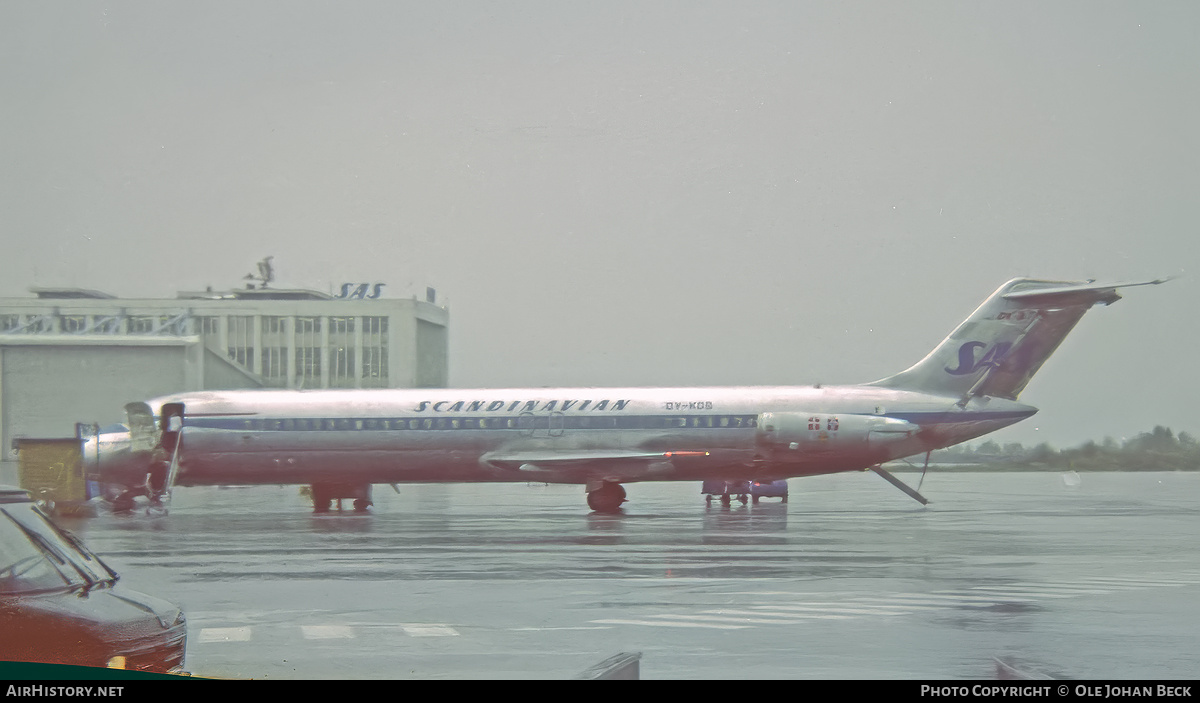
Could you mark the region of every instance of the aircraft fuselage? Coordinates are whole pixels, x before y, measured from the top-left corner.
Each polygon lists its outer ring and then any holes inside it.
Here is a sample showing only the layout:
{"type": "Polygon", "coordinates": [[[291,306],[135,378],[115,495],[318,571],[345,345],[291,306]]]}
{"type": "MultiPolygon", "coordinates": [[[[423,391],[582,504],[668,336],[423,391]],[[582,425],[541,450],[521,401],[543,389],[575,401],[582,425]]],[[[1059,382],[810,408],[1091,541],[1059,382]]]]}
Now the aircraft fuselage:
{"type": "MultiPolygon", "coordinates": [[[[575,483],[653,480],[774,479],[860,469],[970,439],[1018,421],[1037,411],[1027,405],[996,398],[976,398],[961,408],[952,398],[863,386],[818,387],[626,388],[327,391],[216,391],[181,394],[149,401],[156,416],[167,403],[182,404],[182,446],[177,485],[234,485],[339,482],[358,483],[532,481],[575,483]]],[[[110,456],[103,468],[105,480],[135,484],[144,474],[144,463],[110,456]]]]}

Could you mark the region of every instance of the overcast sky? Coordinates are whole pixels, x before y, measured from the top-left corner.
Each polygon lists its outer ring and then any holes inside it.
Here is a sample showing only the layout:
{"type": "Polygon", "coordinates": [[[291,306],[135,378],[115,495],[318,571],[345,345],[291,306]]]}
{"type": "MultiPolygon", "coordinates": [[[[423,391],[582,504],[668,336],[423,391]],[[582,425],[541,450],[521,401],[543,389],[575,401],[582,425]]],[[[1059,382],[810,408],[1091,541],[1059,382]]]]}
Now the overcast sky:
{"type": "Polygon", "coordinates": [[[999,285],[1011,277],[1124,280],[1181,275],[1165,286],[1129,289],[1122,302],[1090,312],[1021,396],[1043,412],[993,438],[1071,446],[1092,438],[1131,436],[1161,424],[1200,435],[1196,282],[1192,271],[1200,228],[1200,4],[1193,2],[718,2],[686,1],[522,2],[52,2],[3,0],[0,51],[0,296],[26,296],[31,286],[76,286],[136,297],[174,297],[175,291],[234,287],[264,256],[274,256],[278,286],[338,290],[343,282],[384,282],[389,296],[408,297],[433,285],[450,312],[452,386],[829,384],[865,382],[889,375],[920,359],[999,285]]]}

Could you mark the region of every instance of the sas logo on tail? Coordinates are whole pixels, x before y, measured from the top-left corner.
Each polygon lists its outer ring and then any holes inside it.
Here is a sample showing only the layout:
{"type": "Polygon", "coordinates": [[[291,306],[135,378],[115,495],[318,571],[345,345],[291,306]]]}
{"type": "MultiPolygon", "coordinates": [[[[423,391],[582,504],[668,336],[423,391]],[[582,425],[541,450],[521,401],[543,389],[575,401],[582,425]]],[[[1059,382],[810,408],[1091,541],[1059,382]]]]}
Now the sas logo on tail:
{"type": "Polygon", "coordinates": [[[984,353],[977,361],[975,357],[976,351],[987,346],[985,342],[971,341],[961,345],[958,350],[958,366],[953,369],[946,367],[945,371],[952,375],[968,375],[976,372],[986,367],[997,368],[1005,359],[1012,347],[1010,342],[1001,342],[996,344],[984,353]]]}

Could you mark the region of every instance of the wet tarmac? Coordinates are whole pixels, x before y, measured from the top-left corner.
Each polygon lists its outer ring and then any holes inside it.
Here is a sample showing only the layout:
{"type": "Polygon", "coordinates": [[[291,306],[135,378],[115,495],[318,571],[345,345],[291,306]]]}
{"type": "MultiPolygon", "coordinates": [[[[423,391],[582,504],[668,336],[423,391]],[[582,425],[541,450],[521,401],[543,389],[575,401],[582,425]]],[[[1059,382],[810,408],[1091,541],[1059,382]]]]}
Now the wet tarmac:
{"type": "Polygon", "coordinates": [[[515,484],[376,487],[374,514],[314,516],[297,487],[181,488],[165,518],[136,514],[60,519],[121,573],[126,586],[176,601],[190,617],[186,668],[198,676],[256,679],[399,679],[570,678],[618,652],[641,652],[642,679],[977,679],[995,676],[995,656],[1048,676],[1082,679],[1193,679],[1200,676],[1197,625],[1200,621],[1200,473],[961,473],[931,473],[921,491],[934,502],[924,508],[874,475],[860,473],[792,480],[790,501],[707,506],[694,483],[631,484],[623,515],[590,514],[581,487],[515,484]]]}

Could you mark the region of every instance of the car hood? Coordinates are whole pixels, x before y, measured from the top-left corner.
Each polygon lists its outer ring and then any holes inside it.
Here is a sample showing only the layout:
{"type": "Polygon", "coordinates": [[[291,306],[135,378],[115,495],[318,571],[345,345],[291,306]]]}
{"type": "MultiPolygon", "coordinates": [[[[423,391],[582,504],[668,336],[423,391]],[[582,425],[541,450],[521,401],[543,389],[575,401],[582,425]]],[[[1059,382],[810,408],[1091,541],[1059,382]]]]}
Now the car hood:
{"type": "Polygon", "coordinates": [[[168,671],[181,666],[186,642],[186,618],[178,607],[161,599],[114,585],[83,591],[56,591],[0,596],[0,629],[6,636],[0,639],[0,660],[41,662],[90,666],[106,666],[114,656],[124,657],[126,668],[159,671],[168,671]]]}

